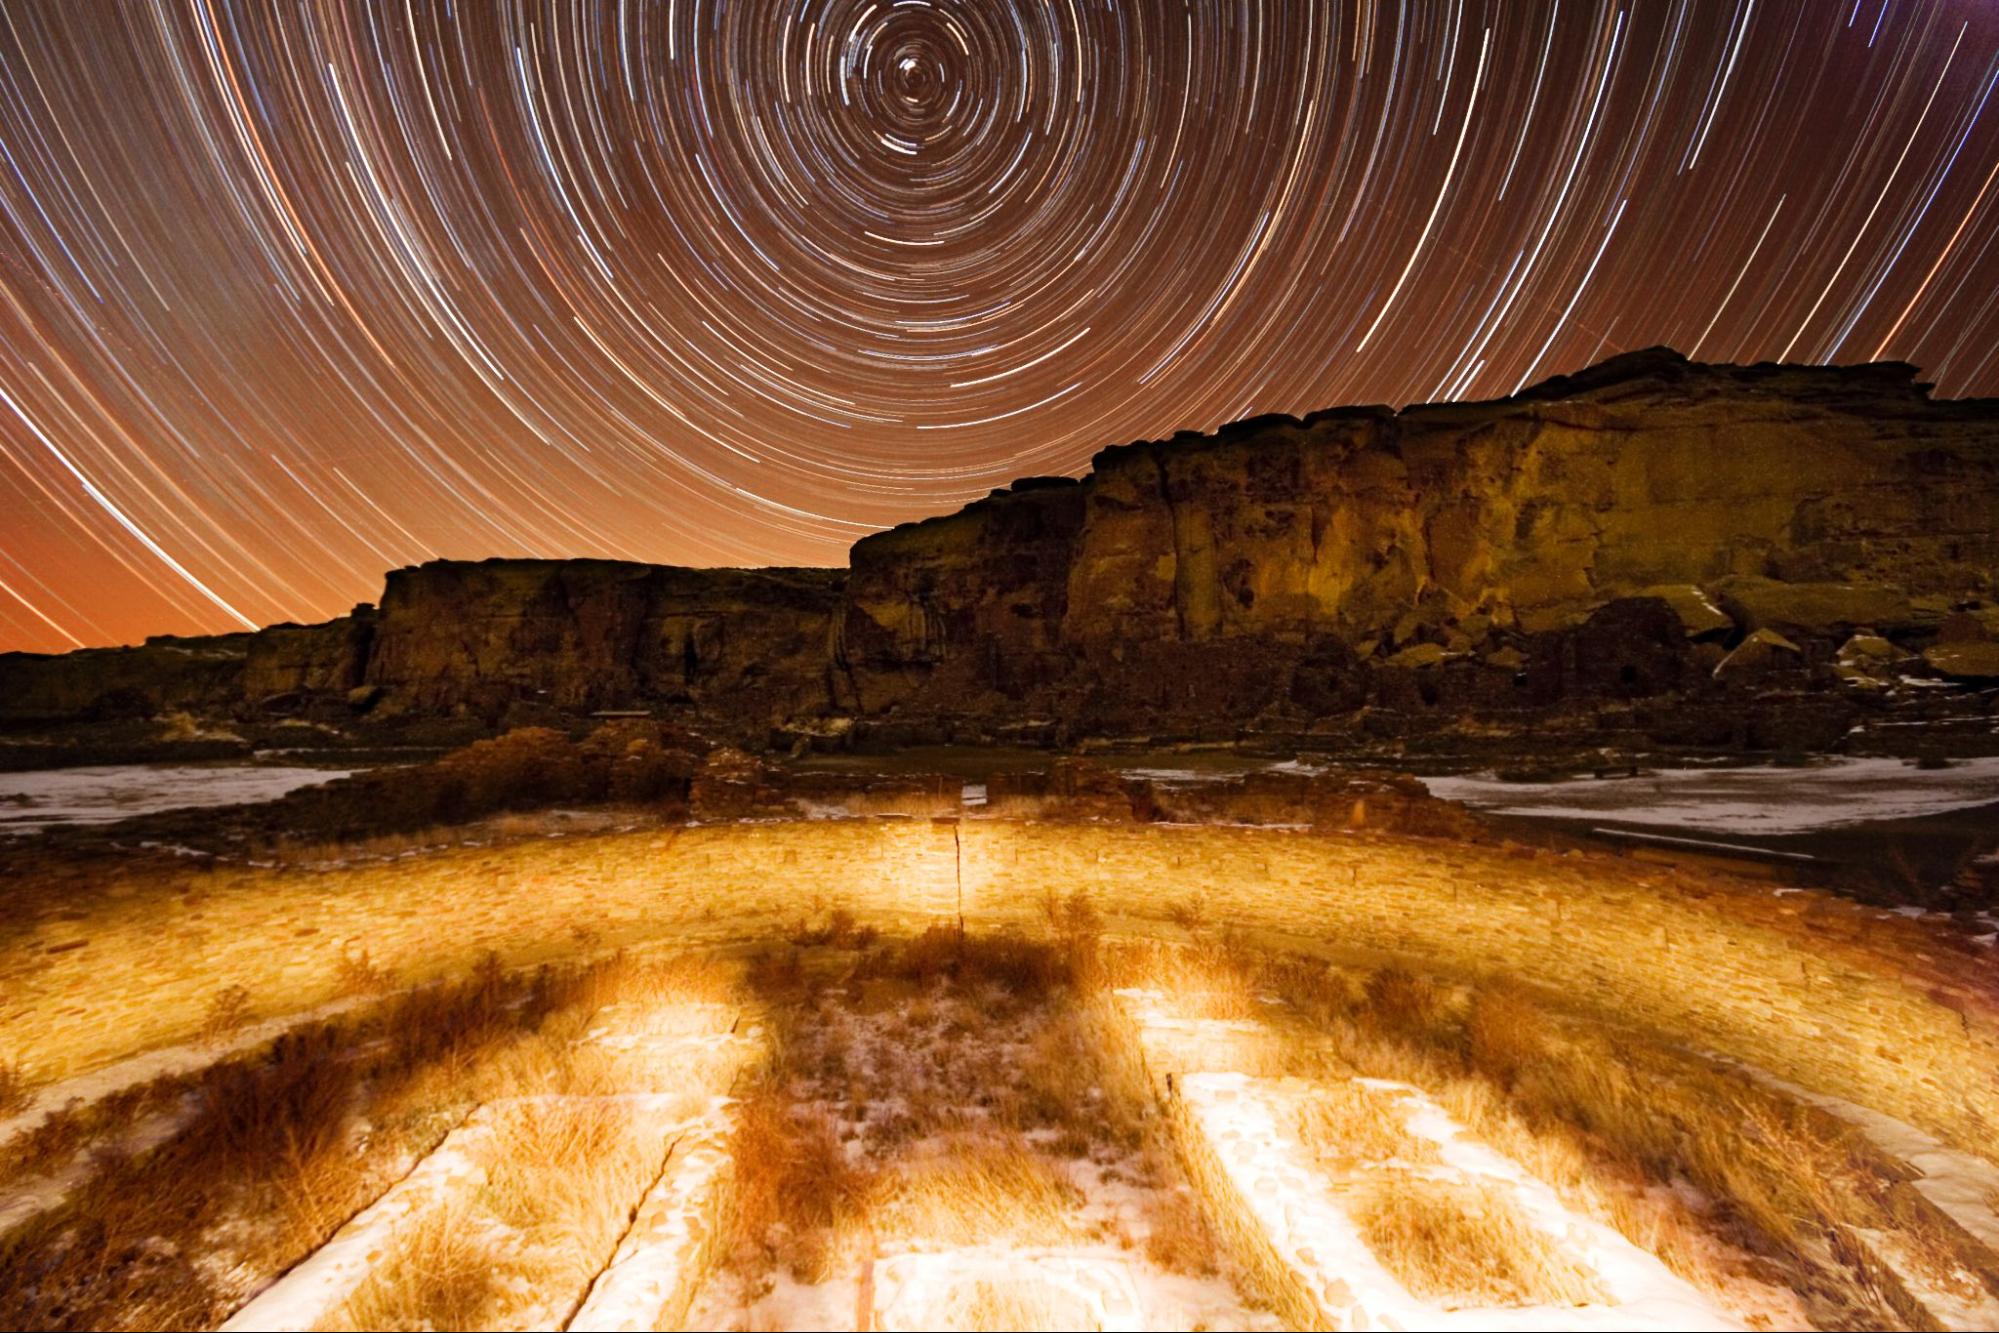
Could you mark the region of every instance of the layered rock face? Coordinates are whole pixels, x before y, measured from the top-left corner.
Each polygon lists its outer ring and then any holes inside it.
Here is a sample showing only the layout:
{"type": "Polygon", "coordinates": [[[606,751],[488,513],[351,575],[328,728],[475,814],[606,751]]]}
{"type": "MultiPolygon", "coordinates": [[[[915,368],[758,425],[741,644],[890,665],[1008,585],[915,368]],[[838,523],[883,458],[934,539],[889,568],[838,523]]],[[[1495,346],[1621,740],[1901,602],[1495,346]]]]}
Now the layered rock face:
{"type": "Polygon", "coordinates": [[[857,543],[849,570],[694,570],[600,561],[441,562],[391,573],[380,611],[315,626],[51,658],[0,657],[0,716],[80,715],[129,690],[168,708],[198,701],[246,710],[298,698],[349,701],[379,720],[453,714],[499,725],[531,711],[676,710],[748,739],[776,730],[897,740],[1060,740],[1084,735],[1405,734],[1460,720],[1612,707],[1651,738],[1721,747],[1818,748],[1842,735],[1856,702],[1893,693],[1906,673],[1978,688],[1999,670],[1999,403],[1932,401],[1910,367],[1710,367],[1658,350],[1631,354],[1496,403],[1339,410],[1104,450],[1085,479],[1028,479],[952,515],[903,526],[857,543]],[[1658,700],[1726,704],[1718,711],[1649,705],[1658,700]]]}
{"type": "Polygon", "coordinates": [[[762,728],[811,709],[824,700],[827,647],[844,575],[828,570],[700,570],[606,561],[493,560],[479,563],[437,562],[389,574],[364,679],[390,713],[473,713],[498,721],[514,703],[536,703],[571,712],[664,705],[719,712],[762,728]]]}
{"type": "Polygon", "coordinates": [[[150,715],[164,710],[204,706],[240,696],[251,634],[215,636],[177,637],[160,635],[135,648],[85,649],[58,655],[19,653],[0,654],[0,717],[25,722],[150,715]]]}
{"type": "Polygon", "coordinates": [[[1707,368],[1662,351],[1633,354],[1501,403],[1354,410],[1246,422],[1218,433],[1105,450],[1081,484],[1002,491],[956,515],[867,538],[856,547],[842,632],[842,683],[851,707],[994,711],[1001,703],[1113,729],[1199,719],[1312,718],[1409,693],[1456,692],[1470,708],[1545,703],[1580,686],[1629,695],[1659,694],[1685,683],[1684,637],[1771,628],[1809,637],[1933,634],[1957,604],[1989,594],[1999,559],[1999,409],[1988,403],[1933,403],[1908,366],[1707,368]]]}
{"type": "Polygon", "coordinates": [[[381,604],[316,626],[279,625],[251,634],[153,641],[139,648],[92,650],[57,656],[0,654],[0,719],[22,722],[89,720],[187,709],[255,717],[308,712],[326,719],[357,715],[382,726],[429,717],[464,719],[495,727],[554,714],[630,709],[686,711],[727,731],[762,737],[771,726],[824,707],[829,642],[844,574],[833,570],[698,570],[609,561],[491,560],[480,562],[441,561],[390,572],[381,604]]]}

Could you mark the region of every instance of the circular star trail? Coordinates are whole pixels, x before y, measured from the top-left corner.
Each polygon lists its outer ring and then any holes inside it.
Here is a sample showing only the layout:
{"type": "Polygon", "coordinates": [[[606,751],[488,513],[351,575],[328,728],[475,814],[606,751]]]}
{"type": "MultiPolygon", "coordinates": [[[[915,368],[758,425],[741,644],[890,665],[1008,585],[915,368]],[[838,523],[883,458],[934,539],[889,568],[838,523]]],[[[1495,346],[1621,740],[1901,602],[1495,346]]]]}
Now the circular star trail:
{"type": "Polygon", "coordinates": [[[1987,0],[621,0],[139,0],[118,4],[0,2],[0,646],[48,650],[331,615],[376,592],[384,569],[441,556],[607,556],[689,564],[837,563],[865,531],[950,508],[1018,475],[1079,470],[1101,445],[1348,402],[1494,397],[1623,349],[1664,341],[1704,360],[1912,361],[1949,396],[1999,391],[1999,9],[1987,0]]]}

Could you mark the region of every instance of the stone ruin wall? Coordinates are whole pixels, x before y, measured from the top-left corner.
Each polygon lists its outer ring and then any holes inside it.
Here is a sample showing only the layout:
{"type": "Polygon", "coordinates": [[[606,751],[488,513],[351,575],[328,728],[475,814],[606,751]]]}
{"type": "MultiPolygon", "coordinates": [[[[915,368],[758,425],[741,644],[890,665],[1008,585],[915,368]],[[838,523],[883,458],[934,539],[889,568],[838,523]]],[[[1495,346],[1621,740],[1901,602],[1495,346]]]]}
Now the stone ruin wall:
{"type": "Polygon", "coordinates": [[[516,967],[627,945],[722,947],[780,937],[800,919],[844,906],[864,921],[906,927],[962,919],[975,928],[1038,921],[1047,892],[1088,892],[1120,932],[1176,937],[1168,913],[1198,896],[1210,921],[1247,930],[1266,942],[1358,961],[1395,957],[1440,976],[1510,976],[1554,994],[1566,1006],[1639,1025],[1907,1120],[1966,1150],[1999,1158],[1999,990],[1987,952],[1922,924],[1812,892],[1774,896],[1767,885],[1591,853],[1558,853],[1389,836],[1233,828],[888,819],[750,824],[522,843],[335,870],[274,872],[229,866],[187,876],[177,909],[166,913],[144,882],[113,882],[94,904],[46,921],[0,950],[0,1043],[44,1077],[64,1078],[153,1047],[188,1040],[216,989],[243,984],[260,1019],[304,1011],[338,995],[341,950],[358,946],[409,980],[458,972],[490,949],[516,967]]]}

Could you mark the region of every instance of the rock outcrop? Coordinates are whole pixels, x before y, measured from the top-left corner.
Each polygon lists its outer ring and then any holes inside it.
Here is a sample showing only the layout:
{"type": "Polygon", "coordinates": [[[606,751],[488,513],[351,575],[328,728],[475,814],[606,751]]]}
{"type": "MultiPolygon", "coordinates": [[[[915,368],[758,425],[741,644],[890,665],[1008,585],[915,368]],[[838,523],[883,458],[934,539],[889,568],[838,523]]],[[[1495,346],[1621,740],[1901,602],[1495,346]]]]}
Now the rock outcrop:
{"type": "Polygon", "coordinates": [[[380,722],[448,714],[500,725],[550,714],[630,709],[676,712],[758,745],[776,733],[800,744],[1014,739],[1036,742],[1100,735],[1230,738],[1247,732],[1381,738],[1553,713],[1670,742],[1818,746],[1842,735],[1862,697],[1880,701],[1908,671],[1962,692],[1988,689],[1999,616],[1999,402],[1934,402],[1908,365],[1711,367],[1660,349],[1623,356],[1500,402],[1338,410],[1103,450],[1085,478],[1029,478],[951,515],[894,528],[857,543],[848,570],[693,570],[599,561],[441,562],[391,573],[380,610],[321,625],[49,658],[0,657],[0,716],[80,716],[126,690],[167,708],[195,701],[241,710],[338,699],[380,722]],[[1880,644],[1861,665],[1841,645],[1880,644]]]}
{"type": "Polygon", "coordinates": [[[492,560],[478,563],[438,562],[392,572],[388,579],[364,676],[389,714],[470,712],[496,723],[519,704],[572,712],[666,706],[721,714],[761,729],[813,708],[825,699],[827,648],[844,578],[840,571],[803,569],[701,570],[607,561],[492,560]]]}
{"type": "Polygon", "coordinates": [[[253,635],[246,633],[214,636],[155,636],[138,647],[90,649],[55,655],[20,653],[0,654],[0,717],[26,723],[150,716],[168,710],[212,706],[241,698],[244,667],[253,635]]]}
{"type": "Polygon", "coordinates": [[[856,545],[838,652],[843,704],[866,716],[883,711],[996,714],[1007,706],[1101,730],[1175,729],[1204,722],[1305,721],[1365,702],[1433,701],[1440,690],[1470,709],[1550,702],[1579,688],[1634,697],[1676,688],[1689,670],[1682,639],[1774,632],[1841,639],[1860,629],[1917,636],[1935,631],[1955,603],[1990,595],[1999,558],[1999,405],[1932,402],[1909,366],[1724,368],[1695,365],[1665,350],[1632,354],[1498,403],[1341,411],[1241,423],[1217,433],[1105,450],[1081,483],[1015,486],[952,516],[873,535],[856,545]]]}

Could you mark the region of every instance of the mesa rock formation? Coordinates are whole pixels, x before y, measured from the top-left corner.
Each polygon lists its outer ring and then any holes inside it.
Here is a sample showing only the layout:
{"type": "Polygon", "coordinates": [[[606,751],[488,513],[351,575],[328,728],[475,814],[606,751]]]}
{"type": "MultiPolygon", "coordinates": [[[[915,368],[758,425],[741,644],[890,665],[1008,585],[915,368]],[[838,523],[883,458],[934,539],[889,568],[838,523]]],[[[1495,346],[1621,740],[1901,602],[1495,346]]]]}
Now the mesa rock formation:
{"type": "Polygon", "coordinates": [[[1909,365],[1715,367],[1657,349],[1625,355],[1498,402],[1341,409],[1103,450],[1085,477],[1027,479],[950,515],[905,525],[858,542],[848,570],[690,570],[602,561],[436,562],[391,573],[380,607],[318,625],[49,656],[0,656],[0,715],[19,724],[182,708],[239,716],[295,712],[376,726],[451,715],[493,726],[553,714],[642,708],[760,745],[1271,736],[1402,742],[1530,728],[1712,748],[1826,749],[1880,709],[1989,718],[1999,654],[1999,402],[1934,400],[1909,365]]]}

